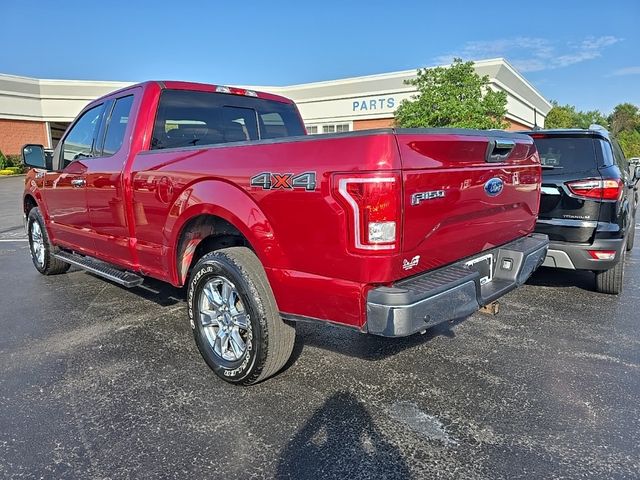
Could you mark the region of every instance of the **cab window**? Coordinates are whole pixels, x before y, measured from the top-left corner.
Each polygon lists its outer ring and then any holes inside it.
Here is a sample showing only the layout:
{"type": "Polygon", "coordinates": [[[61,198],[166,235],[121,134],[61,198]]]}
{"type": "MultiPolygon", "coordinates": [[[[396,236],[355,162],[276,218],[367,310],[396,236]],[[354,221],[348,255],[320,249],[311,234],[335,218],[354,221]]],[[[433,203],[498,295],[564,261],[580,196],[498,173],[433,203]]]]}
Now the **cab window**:
{"type": "Polygon", "coordinates": [[[109,156],[115,154],[121,147],[123,143],[129,120],[130,111],[133,103],[133,95],[128,96],[117,99],[109,117],[102,153],[103,156],[109,156]]]}
{"type": "Polygon", "coordinates": [[[97,131],[101,121],[104,110],[104,104],[101,104],[86,111],[75,123],[65,138],[61,149],[62,163],[62,169],[75,160],[92,157],[97,131]]]}

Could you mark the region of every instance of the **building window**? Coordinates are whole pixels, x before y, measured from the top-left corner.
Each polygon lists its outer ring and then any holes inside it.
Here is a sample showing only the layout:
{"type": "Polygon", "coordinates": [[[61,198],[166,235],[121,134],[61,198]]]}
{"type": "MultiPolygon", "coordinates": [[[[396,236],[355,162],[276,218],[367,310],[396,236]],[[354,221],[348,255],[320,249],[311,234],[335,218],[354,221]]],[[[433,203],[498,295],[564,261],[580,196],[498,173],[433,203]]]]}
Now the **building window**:
{"type": "Polygon", "coordinates": [[[308,134],[319,134],[317,133],[330,134],[344,132],[348,132],[352,130],[351,123],[342,123],[338,124],[323,124],[307,125],[306,127],[308,134]]]}

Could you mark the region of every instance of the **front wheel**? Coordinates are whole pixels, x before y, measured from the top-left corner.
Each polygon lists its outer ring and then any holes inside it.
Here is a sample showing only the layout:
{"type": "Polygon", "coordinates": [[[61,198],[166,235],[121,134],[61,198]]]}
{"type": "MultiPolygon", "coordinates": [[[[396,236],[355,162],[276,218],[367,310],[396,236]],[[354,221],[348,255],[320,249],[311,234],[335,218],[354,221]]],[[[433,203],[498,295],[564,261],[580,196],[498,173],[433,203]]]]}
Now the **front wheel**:
{"type": "Polygon", "coordinates": [[[243,247],[231,247],[212,252],[202,257],[193,268],[189,283],[187,296],[189,317],[197,346],[206,363],[221,378],[230,383],[246,385],[257,383],[277,373],[290,357],[295,339],[295,327],[284,322],[280,317],[273,294],[260,261],[250,249],[243,247]]]}
{"type": "Polygon", "coordinates": [[[624,269],[626,247],[621,249],[619,262],[612,268],[608,270],[595,272],[596,278],[596,291],[602,293],[617,295],[621,293],[623,289],[624,269]]]}
{"type": "Polygon", "coordinates": [[[55,248],[50,242],[45,226],[44,220],[38,207],[35,207],[30,210],[27,223],[31,257],[35,268],[41,273],[45,275],[53,275],[66,272],[70,268],[70,264],[58,259],[52,255],[55,248]]]}

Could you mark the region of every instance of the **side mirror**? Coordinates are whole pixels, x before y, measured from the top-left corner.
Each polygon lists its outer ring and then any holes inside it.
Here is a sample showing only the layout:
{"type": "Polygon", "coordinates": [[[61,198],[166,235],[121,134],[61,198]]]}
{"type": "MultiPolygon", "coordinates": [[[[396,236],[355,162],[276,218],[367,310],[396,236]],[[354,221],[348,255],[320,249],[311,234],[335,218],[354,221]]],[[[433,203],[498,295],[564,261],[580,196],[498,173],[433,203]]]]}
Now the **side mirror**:
{"type": "Polygon", "coordinates": [[[47,162],[47,156],[45,153],[44,147],[42,145],[32,144],[28,144],[23,147],[22,151],[22,155],[23,163],[27,166],[34,168],[49,170],[51,169],[51,161],[47,162]]]}

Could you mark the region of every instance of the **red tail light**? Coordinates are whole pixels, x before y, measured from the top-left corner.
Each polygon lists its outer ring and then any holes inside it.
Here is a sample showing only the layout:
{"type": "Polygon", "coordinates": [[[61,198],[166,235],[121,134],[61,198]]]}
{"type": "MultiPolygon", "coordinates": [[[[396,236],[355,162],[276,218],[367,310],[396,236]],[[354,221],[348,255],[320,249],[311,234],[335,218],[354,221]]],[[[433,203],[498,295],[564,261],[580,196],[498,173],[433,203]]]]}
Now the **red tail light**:
{"type": "Polygon", "coordinates": [[[334,186],[334,195],[347,211],[349,222],[351,245],[358,250],[392,250],[398,247],[398,240],[400,212],[400,195],[401,183],[399,174],[383,174],[385,175],[360,174],[340,175],[336,176],[334,186]]]}
{"type": "Polygon", "coordinates": [[[585,198],[609,200],[618,200],[621,198],[623,191],[623,183],[617,179],[609,179],[605,180],[597,179],[591,179],[587,180],[583,180],[570,182],[565,183],[569,189],[574,195],[585,198]]]}

